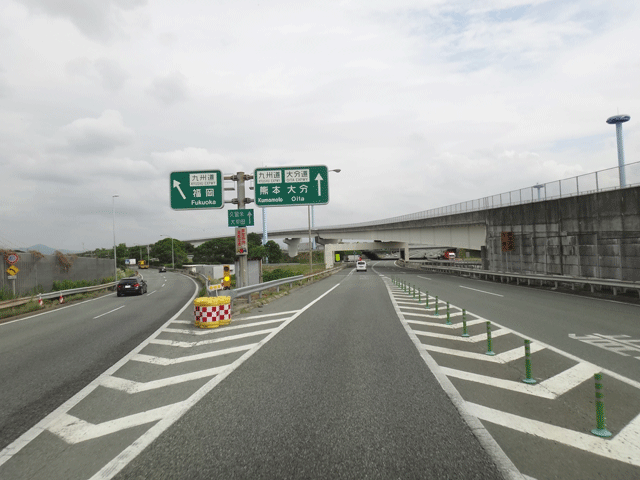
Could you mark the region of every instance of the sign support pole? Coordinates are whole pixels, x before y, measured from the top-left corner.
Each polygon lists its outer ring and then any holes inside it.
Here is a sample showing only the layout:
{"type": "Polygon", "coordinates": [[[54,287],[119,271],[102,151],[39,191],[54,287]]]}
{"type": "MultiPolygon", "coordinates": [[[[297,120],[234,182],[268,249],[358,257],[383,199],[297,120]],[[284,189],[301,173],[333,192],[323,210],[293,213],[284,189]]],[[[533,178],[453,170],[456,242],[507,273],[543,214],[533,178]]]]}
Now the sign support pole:
{"type": "Polygon", "coordinates": [[[308,222],[309,244],[309,262],[310,270],[309,275],[313,274],[312,258],[313,250],[312,252],[311,235],[311,206],[308,206],[308,222]]]}
{"type": "MultiPolygon", "coordinates": [[[[248,282],[248,253],[243,253],[239,255],[239,272],[236,273],[237,283],[237,287],[247,286],[248,282]]],[[[237,185],[237,191],[238,209],[245,209],[245,176],[244,172],[238,172],[236,177],[237,185]]]]}

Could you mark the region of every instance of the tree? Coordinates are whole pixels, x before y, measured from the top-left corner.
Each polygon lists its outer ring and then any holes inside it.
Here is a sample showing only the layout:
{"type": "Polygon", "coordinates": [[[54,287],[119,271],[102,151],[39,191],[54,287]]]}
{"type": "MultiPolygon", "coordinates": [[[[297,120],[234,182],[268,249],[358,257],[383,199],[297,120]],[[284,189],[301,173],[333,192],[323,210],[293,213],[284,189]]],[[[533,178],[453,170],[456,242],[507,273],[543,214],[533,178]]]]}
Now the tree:
{"type": "Polygon", "coordinates": [[[235,245],[235,240],[232,236],[227,238],[213,239],[206,242],[195,248],[194,255],[194,263],[220,264],[229,264],[234,263],[236,254],[235,245]]]}
{"type": "Polygon", "coordinates": [[[176,265],[181,265],[187,262],[188,260],[184,243],[173,238],[173,252],[174,260],[172,258],[172,238],[164,238],[151,246],[151,256],[159,259],[160,263],[165,264],[170,264],[174,261],[176,265]]]}
{"type": "Polygon", "coordinates": [[[281,263],[283,258],[283,253],[279,245],[273,240],[269,240],[264,246],[266,253],[266,257],[268,257],[270,263],[281,263]]]}

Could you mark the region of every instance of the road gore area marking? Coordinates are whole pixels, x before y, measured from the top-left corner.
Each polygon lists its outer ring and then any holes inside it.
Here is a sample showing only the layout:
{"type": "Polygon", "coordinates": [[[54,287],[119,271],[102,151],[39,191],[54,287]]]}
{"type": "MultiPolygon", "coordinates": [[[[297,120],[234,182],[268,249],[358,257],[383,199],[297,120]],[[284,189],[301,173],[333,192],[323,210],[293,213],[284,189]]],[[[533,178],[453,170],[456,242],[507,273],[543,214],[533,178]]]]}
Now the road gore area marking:
{"type": "Polygon", "coordinates": [[[494,293],[468,287],[460,285],[459,287],[462,288],[472,290],[478,292],[496,296],[503,297],[505,296],[503,295],[494,293]]]}

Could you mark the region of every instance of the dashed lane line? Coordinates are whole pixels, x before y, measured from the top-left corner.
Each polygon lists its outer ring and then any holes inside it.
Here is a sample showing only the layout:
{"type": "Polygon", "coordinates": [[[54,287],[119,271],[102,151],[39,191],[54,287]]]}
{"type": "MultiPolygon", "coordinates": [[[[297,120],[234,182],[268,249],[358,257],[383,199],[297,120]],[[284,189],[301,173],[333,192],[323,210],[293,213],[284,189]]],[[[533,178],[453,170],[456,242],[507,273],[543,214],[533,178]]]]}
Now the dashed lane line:
{"type": "Polygon", "coordinates": [[[494,293],[468,287],[460,285],[458,286],[461,288],[468,289],[474,291],[486,294],[502,297],[504,297],[504,295],[494,293]]]}
{"type": "Polygon", "coordinates": [[[114,312],[120,309],[125,307],[125,305],[123,305],[114,309],[99,315],[95,317],[93,317],[93,319],[97,319],[103,316],[114,312]]]}

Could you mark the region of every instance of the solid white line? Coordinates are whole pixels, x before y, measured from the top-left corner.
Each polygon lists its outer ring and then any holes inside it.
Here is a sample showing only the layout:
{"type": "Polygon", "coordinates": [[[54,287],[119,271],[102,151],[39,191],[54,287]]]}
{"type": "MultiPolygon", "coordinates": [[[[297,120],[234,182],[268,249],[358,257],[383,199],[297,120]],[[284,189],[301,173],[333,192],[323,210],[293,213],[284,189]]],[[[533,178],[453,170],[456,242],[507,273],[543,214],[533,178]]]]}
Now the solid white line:
{"type": "Polygon", "coordinates": [[[163,418],[173,410],[180,407],[182,402],[169,405],[108,421],[98,424],[94,424],[65,413],[61,415],[49,426],[48,430],[56,435],[68,444],[75,444],[107,435],[129,428],[157,421],[163,418]]]}
{"type": "Polygon", "coordinates": [[[207,369],[186,374],[178,375],[169,377],[147,382],[139,382],[112,376],[103,377],[100,382],[101,386],[122,391],[131,394],[165,387],[198,379],[216,375],[223,371],[228,365],[207,369]]]}
{"type": "MultiPolygon", "coordinates": [[[[473,415],[483,420],[514,430],[566,445],[594,454],[636,466],[640,466],[640,448],[637,443],[637,436],[631,440],[626,433],[622,438],[618,439],[618,435],[612,440],[605,439],[586,433],[579,432],[493,409],[473,403],[467,402],[467,406],[473,415]]],[[[639,416],[626,427],[633,427],[628,431],[631,435],[640,433],[637,423],[639,416]]]]}
{"type": "Polygon", "coordinates": [[[259,343],[254,343],[215,351],[175,358],[169,358],[142,354],[138,354],[132,357],[131,360],[146,363],[165,366],[208,358],[249,350],[256,347],[259,343]]]}
{"type": "Polygon", "coordinates": [[[227,370],[210,381],[189,398],[180,404],[180,408],[176,408],[152,427],[93,476],[90,480],[109,479],[117,474],[143,450],[157,438],[201,399],[250,357],[259,349],[299,316],[338,287],[340,282],[301,309],[292,317],[261,342],[234,362],[227,370]]]}
{"type": "Polygon", "coordinates": [[[501,297],[504,297],[504,295],[497,294],[495,293],[484,291],[472,288],[460,285],[459,287],[475,291],[482,293],[488,294],[501,297]]]}
{"type": "Polygon", "coordinates": [[[102,296],[71,304],[63,307],[59,307],[52,310],[48,310],[44,312],[38,313],[30,316],[1,323],[0,322],[0,327],[32,319],[39,316],[46,315],[70,308],[82,305],[86,303],[106,298],[113,294],[107,294],[102,296]]]}
{"type": "MultiPolygon", "coordinates": [[[[468,337],[456,336],[448,334],[442,334],[438,333],[415,330],[413,331],[418,335],[449,340],[458,341],[469,343],[475,343],[487,340],[487,334],[483,333],[476,335],[468,337]]],[[[509,329],[501,329],[499,330],[492,331],[492,338],[494,338],[508,334],[512,333],[509,329]]]]}
{"type": "Polygon", "coordinates": [[[258,326],[286,321],[288,318],[284,318],[264,321],[241,325],[225,326],[224,328],[208,329],[202,329],[192,330],[182,329],[166,328],[164,331],[168,333],[175,333],[198,336],[214,334],[227,332],[231,330],[243,329],[258,326]]]}
{"type": "Polygon", "coordinates": [[[275,330],[273,329],[266,329],[258,331],[250,332],[213,339],[192,342],[168,340],[156,339],[153,340],[149,343],[175,347],[188,348],[200,346],[229,341],[237,340],[253,336],[262,335],[266,335],[275,330]]]}
{"type": "Polygon", "coordinates": [[[123,305],[121,306],[116,308],[110,311],[104,313],[95,317],[92,318],[95,319],[96,319],[108,314],[116,311],[120,309],[125,307],[125,305],[123,305]]]}

